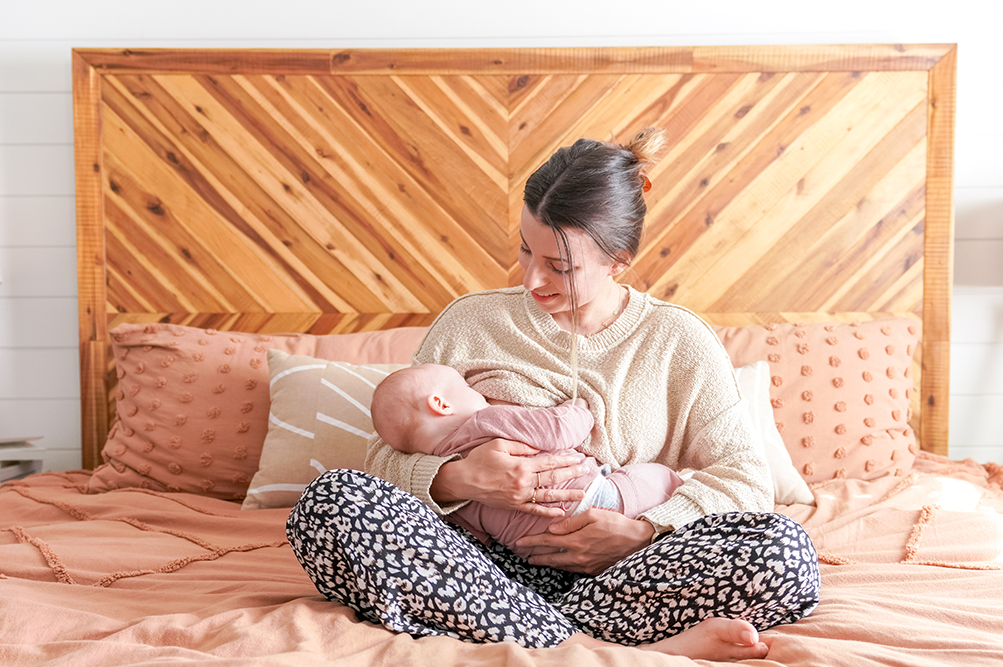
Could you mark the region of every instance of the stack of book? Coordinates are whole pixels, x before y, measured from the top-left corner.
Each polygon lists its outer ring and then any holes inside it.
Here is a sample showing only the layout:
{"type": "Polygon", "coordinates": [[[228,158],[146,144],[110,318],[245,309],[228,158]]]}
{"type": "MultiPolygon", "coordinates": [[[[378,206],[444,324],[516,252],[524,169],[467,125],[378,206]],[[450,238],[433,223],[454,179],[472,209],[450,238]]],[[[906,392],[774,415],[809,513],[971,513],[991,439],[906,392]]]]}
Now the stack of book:
{"type": "Polygon", "coordinates": [[[43,463],[42,448],[33,443],[40,437],[29,437],[27,438],[0,438],[0,483],[25,477],[42,471],[43,463]]]}

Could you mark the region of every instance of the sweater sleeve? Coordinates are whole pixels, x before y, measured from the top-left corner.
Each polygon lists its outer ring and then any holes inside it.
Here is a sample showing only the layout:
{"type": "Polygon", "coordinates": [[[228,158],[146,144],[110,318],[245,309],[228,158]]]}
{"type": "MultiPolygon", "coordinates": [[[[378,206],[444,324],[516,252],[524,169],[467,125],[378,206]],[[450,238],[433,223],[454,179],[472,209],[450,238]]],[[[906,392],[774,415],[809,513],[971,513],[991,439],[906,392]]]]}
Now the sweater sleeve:
{"type": "Polygon", "coordinates": [[[445,458],[421,453],[408,454],[398,451],[388,445],[377,435],[373,434],[368,441],[365,465],[366,471],[416,496],[437,513],[441,515],[449,514],[467,503],[462,502],[441,506],[432,499],[430,492],[430,486],[440,467],[446,463],[460,458],[459,453],[445,458]]]}
{"type": "MultiPolygon", "coordinates": [[[[430,493],[431,483],[441,467],[446,463],[460,458],[459,453],[448,457],[440,457],[428,454],[399,452],[385,443],[378,435],[373,434],[367,444],[366,471],[419,498],[434,511],[441,515],[448,514],[465,505],[468,501],[454,503],[443,507],[434,501],[430,493]]],[[[460,340],[456,333],[463,316],[455,306],[462,303],[465,297],[460,297],[443,310],[433,323],[412,359],[412,364],[433,363],[452,365],[448,356],[451,351],[455,354],[458,346],[448,344],[460,340]]]]}
{"type": "Polygon", "coordinates": [[[716,335],[700,320],[690,333],[688,351],[676,358],[683,361],[670,370],[668,392],[681,402],[675,414],[675,422],[682,430],[675,465],[695,471],[667,502],[643,513],[640,517],[652,523],[658,532],[680,527],[705,515],[737,511],[771,511],[773,494],[768,467],[755,439],[734,375],[730,360],[716,335]]]}
{"type": "Polygon", "coordinates": [[[751,443],[750,426],[742,404],[738,402],[700,430],[689,446],[697,454],[691,462],[698,468],[686,482],[674,492],[668,501],[645,512],[639,517],[652,523],[658,533],[680,527],[705,515],[736,511],[772,511],[772,494],[766,462],[751,443]]]}

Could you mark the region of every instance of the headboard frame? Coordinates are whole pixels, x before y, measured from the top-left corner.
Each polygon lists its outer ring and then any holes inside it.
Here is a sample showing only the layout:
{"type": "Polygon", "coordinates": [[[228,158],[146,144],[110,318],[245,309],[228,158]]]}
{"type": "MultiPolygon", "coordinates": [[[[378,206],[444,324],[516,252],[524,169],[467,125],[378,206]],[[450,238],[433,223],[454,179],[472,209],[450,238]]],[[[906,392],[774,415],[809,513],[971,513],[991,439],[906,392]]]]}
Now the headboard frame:
{"type": "Polygon", "coordinates": [[[108,330],[121,322],[165,322],[240,331],[334,333],[428,324],[451,298],[472,290],[518,284],[517,244],[522,188],[527,176],[558,147],[582,136],[622,139],[650,124],[668,128],[673,146],[653,171],[645,245],[632,266],[633,285],[693,309],[715,324],[871,319],[901,314],[923,320],[923,346],[918,353],[914,421],[924,449],[946,454],[953,224],[952,179],[956,47],[952,45],[853,45],[839,46],[431,50],[75,50],[73,55],[84,466],[96,466],[108,429],[115,383],[108,330]]]}

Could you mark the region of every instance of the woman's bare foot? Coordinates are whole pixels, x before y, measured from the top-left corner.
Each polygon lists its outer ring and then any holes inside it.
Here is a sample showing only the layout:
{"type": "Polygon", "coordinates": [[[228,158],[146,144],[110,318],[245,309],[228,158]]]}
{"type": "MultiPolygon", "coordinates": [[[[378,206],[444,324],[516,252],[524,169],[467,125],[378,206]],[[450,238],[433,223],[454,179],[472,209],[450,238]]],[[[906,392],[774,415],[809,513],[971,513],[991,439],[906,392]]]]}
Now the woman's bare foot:
{"type": "Polygon", "coordinates": [[[707,618],[694,626],[674,636],[651,644],[639,645],[640,649],[685,656],[694,659],[729,661],[766,657],[769,649],[767,645],[759,640],[757,629],[743,619],[707,618]]]}
{"type": "MultiPolygon", "coordinates": [[[[677,635],[649,644],[637,645],[638,649],[685,656],[690,658],[723,661],[732,661],[765,657],[769,650],[768,646],[759,640],[757,629],[744,620],[720,618],[707,618],[677,635]]],[[[560,646],[580,645],[589,648],[609,647],[618,645],[591,637],[579,631],[562,642],[560,646]]]]}

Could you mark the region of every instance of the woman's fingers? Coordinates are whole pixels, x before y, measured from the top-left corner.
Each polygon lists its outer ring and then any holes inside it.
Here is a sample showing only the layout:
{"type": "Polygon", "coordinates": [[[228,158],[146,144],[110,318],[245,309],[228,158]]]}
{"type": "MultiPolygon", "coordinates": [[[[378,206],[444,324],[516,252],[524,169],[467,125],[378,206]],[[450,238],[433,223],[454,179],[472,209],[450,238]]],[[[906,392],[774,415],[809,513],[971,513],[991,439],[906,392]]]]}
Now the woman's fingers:
{"type": "Polygon", "coordinates": [[[543,487],[561,484],[567,481],[583,476],[589,472],[588,467],[582,464],[579,458],[568,456],[545,455],[532,458],[533,469],[538,475],[537,482],[543,487]]]}
{"type": "Polygon", "coordinates": [[[576,489],[559,489],[543,487],[539,487],[535,489],[535,498],[534,502],[538,504],[543,503],[552,503],[577,502],[583,499],[585,494],[584,490],[576,489]]]}

